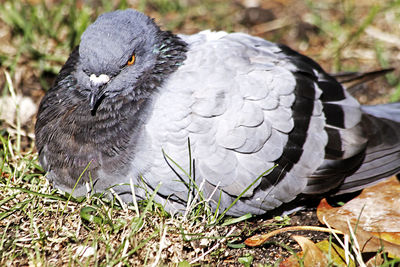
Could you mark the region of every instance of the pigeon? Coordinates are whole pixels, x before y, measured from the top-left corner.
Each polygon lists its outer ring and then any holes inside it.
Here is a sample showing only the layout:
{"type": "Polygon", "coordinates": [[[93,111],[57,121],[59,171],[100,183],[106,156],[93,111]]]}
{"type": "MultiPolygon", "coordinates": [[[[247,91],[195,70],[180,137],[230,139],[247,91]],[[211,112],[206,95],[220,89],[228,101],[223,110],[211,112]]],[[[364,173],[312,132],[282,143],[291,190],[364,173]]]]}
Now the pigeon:
{"type": "Polygon", "coordinates": [[[148,199],[151,195],[171,213],[182,213],[196,197],[202,196],[213,209],[233,216],[266,214],[288,203],[296,203],[297,199],[321,195],[337,195],[356,191],[398,172],[400,168],[400,103],[394,103],[363,107],[348,92],[345,87],[313,60],[285,46],[243,33],[231,33],[207,30],[191,35],[181,35],[160,29],[153,19],[133,9],[127,9],[102,14],[82,34],[79,46],[74,49],[59,73],[52,88],[47,91],[40,104],[35,128],[36,144],[40,162],[46,172],[46,177],[56,188],[76,196],[94,193],[117,194],[124,202],[132,202],[132,191],[138,200],[148,199]]]}

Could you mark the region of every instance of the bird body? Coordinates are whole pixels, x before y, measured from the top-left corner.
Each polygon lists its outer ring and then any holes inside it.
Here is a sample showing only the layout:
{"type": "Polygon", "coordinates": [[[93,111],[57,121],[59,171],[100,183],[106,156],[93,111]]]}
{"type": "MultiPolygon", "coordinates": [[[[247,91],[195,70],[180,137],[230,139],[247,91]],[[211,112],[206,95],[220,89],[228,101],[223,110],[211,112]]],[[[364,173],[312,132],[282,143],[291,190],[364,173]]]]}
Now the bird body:
{"type": "Polygon", "coordinates": [[[36,127],[36,141],[40,161],[54,185],[62,190],[81,196],[87,192],[85,183],[89,181],[93,190],[102,192],[111,187],[126,201],[131,201],[130,180],[137,186],[135,192],[139,198],[145,198],[162,181],[156,197],[170,212],[184,209],[189,196],[191,179],[202,186],[205,197],[210,197],[212,207],[224,210],[250,185],[254,184],[228,212],[236,216],[247,213],[261,214],[294,200],[299,195],[351,192],[400,170],[400,123],[393,114],[399,113],[399,105],[395,104],[363,108],[339,83],[312,60],[284,46],[242,33],[233,33],[204,31],[193,35],[176,35],[162,30],[148,17],[134,10],[105,13],[83,33],[80,46],[74,50],[61,71],[53,87],[47,92],[40,105],[36,127]],[[260,180],[256,178],[270,169],[260,180]]]}

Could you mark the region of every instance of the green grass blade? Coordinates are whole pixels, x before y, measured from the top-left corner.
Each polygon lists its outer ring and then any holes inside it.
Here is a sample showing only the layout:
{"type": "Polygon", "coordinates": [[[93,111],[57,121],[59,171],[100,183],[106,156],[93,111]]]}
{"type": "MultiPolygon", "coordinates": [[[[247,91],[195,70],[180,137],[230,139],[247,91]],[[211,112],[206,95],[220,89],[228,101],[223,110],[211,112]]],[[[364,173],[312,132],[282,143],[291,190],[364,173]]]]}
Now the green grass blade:
{"type": "Polygon", "coordinates": [[[228,208],[224,210],[220,216],[218,218],[216,222],[217,223],[222,220],[227,212],[232,208],[241,197],[263,177],[273,169],[278,165],[276,165],[274,166],[268,170],[264,172],[256,179],[244,190],[242,192],[229,206],[228,208]]]}

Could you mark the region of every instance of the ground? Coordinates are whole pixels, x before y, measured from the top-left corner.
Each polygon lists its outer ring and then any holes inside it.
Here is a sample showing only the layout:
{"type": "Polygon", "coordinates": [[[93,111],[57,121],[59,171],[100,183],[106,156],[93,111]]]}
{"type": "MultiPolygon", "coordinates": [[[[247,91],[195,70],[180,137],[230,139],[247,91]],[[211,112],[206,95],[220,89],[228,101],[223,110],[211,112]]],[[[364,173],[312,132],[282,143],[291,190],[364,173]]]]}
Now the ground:
{"type": "MultiPolygon", "coordinates": [[[[214,1],[180,0],[159,0],[121,1],[79,0],[71,2],[60,0],[7,0],[2,0],[0,7],[0,85],[3,89],[0,122],[1,143],[3,149],[0,153],[0,265],[16,266],[39,265],[143,265],[158,264],[186,266],[191,262],[201,265],[240,266],[249,261],[254,265],[273,265],[292,253],[287,247],[298,250],[298,246],[290,237],[290,233],[277,236],[267,244],[256,248],[246,247],[242,241],[255,234],[290,225],[319,225],[314,207],[284,217],[262,216],[231,223],[224,218],[216,224],[211,213],[203,212],[185,217],[170,217],[151,201],[142,205],[139,217],[133,206],[125,207],[117,201],[106,203],[96,196],[80,201],[67,198],[53,191],[43,176],[43,171],[38,164],[36,151],[33,142],[34,112],[41,98],[54,81],[57,73],[73,47],[79,43],[79,36],[90,22],[94,21],[97,15],[105,11],[127,6],[138,9],[153,17],[163,28],[178,33],[190,34],[206,29],[244,32],[287,45],[317,61],[330,73],[357,71],[362,72],[392,67],[396,68],[393,72],[360,87],[353,94],[362,104],[374,104],[400,100],[400,5],[400,1],[340,0],[310,1],[282,0],[263,1],[259,0],[214,1]],[[21,102],[18,109],[13,108],[14,94],[26,97],[26,102],[21,102]],[[16,112],[22,116],[20,120],[7,116],[16,112]]],[[[312,232],[299,232],[315,241],[325,239],[330,235],[312,232]]]]}

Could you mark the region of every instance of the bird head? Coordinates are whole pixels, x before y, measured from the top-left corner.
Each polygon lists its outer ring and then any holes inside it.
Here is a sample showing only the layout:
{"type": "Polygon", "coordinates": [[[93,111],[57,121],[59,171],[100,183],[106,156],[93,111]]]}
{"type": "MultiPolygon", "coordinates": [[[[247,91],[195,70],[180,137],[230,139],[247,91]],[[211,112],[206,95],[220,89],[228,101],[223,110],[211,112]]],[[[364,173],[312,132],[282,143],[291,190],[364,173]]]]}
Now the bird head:
{"type": "Polygon", "coordinates": [[[120,10],[113,12],[103,14],[92,24],[83,33],[79,47],[79,60],[76,71],[78,86],[87,98],[92,113],[98,107],[102,99],[106,97],[113,98],[119,96],[133,95],[139,99],[142,92],[138,89],[140,86],[154,70],[159,56],[160,36],[162,32],[152,19],[137,11],[129,9],[124,11],[120,10]]]}

